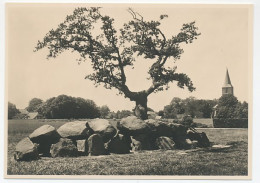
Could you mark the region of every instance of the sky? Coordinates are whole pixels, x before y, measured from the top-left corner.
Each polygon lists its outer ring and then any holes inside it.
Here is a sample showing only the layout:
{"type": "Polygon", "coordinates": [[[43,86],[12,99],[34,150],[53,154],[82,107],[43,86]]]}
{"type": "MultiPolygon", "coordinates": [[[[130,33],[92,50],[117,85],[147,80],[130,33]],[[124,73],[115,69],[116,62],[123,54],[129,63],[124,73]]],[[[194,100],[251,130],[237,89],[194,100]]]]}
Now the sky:
{"type": "MultiPolygon", "coordinates": [[[[120,28],[123,24],[131,19],[131,15],[126,11],[129,6],[140,13],[147,20],[154,19],[158,19],[161,14],[167,14],[169,17],[162,22],[161,28],[167,37],[177,34],[183,23],[195,21],[201,35],[193,44],[183,45],[184,52],[181,57],[176,63],[178,72],[186,73],[191,79],[197,90],[191,93],[186,89],[181,89],[176,86],[176,83],[171,83],[169,90],[151,94],[148,98],[148,106],[157,111],[161,110],[164,106],[169,104],[173,97],[185,98],[191,96],[201,99],[213,99],[221,97],[221,88],[224,82],[227,67],[228,68],[235,95],[240,101],[248,101],[250,93],[251,72],[252,66],[250,58],[251,53],[248,48],[249,44],[250,25],[248,21],[249,17],[248,6],[243,5],[237,6],[223,6],[209,5],[205,6],[183,5],[110,5],[105,5],[101,12],[115,18],[115,28],[120,28]]],[[[8,4],[6,11],[6,65],[8,100],[13,103],[19,108],[24,108],[28,106],[29,100],[35,97],[45,100],[51,97],[57,96],[61,94],[93,100],[98,106],[107,105],[113,111],[125,109],[131,110],[135,104],[121,95],[115,90],[107,90],[101,86],[95,87],[91,81],[84,79],[86,75],[92,72],[89,62],[78,64],[76,60],[79,55],[69,52],[65,52],[56,58],[47,60],[46,57],[48,50],[44,49],[37,52],[33,52],[38,40],[42,40],[46,33],[53,28],[55,29],[59,23],[63,22],[66,16],[72,13],[75,7],[87,5],[55,4],[8,4]]],[[[135,69],[126,69],[127,80],[127,84],[131,90],[136,91],[146,89],[151,85],[150,81],[145,80],[148,76],[147,71],[153,60],[146,60],[140,57],[136,57],[135,69]]]]}

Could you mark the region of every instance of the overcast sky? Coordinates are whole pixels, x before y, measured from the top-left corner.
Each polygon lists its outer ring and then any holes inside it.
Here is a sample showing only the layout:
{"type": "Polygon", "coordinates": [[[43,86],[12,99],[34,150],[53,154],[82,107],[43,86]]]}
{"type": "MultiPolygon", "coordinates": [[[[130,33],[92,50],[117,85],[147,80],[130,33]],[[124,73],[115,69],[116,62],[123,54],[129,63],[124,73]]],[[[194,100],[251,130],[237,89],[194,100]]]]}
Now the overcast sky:
{"type": "MultiPolygon", "coordinates": [[[[157,111],[161,109],[170,102],[173,97],[185,98],[191,96],[201,99],[212,99],[221,97],[221,88],[225,79],[226,68],[228,68],[235,95],[242,101],[248,101],[249,97],[249,73],[250,75],[248,44],[248,10],[247,6],[218,6],[214,5],[201,7],[197,6],[175,5],[166,5],[160,6],[142,5],[136,6],[130,5],[146,19],[158,19],[161,14],[167,14],[170,18],[163,20],[161,27],[167,37],[177,34],[183,23],[187,23],[195,20],[201,34],[193,44],[183,45],[184,52],[180,59],[176,63],[178,67],[177,71],[185,73],[191,78],[197,90],[191,93],[186,89],[181,89],[177,88],[176,83],[171,83],[169,91],[164,91],[150,95],[148,99],[148,106],[157,111]]],[[[39,39],[40,41],[50,29],[54,28],[65,19],[66,15],[71,14],[75,8],[82,5],[67,5],[25,4],[21,5],[9,5],[7,8],[7,22],[6,26],[7,38],[7,52],[8,100],[13,103],[19,108],[26,108],[30,99],[36,97],[44,100],[62,94],[94,100],[98,106],[108,105],[111,110],[132,109],[135,103],[118,94],[117,90],[108,90],[100,86],[96,88],[91,81],[83,79],[87,74],[92,71],[88,62],[79,65],[76,61],[79,55],[69,52],[65,52],[55,59],[46,59],[48,49],[44,49],[37,52],[32,52],[39,39]]],[[[147,89],[151,83],[145,79],[148,77],[147,71],[153,60],[145,60],[140,57],[136,59],[135,70],[127,69],[127,84],[131,90],[136,91],[147,89]]],[[[102,12],[114,18],[116,28],[120,28],[123,24],[131,19],[131,15],[127,11],[128,5],[112,6],[103,7],[102,12]]]]}

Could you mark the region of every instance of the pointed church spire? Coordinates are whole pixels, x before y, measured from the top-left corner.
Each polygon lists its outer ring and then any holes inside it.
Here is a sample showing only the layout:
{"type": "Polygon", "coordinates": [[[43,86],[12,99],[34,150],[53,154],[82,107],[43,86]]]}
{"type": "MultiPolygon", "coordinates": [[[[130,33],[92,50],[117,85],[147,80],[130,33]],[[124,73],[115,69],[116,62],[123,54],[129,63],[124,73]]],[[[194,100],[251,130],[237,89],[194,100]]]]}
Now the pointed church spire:
{"type": "Polygon", "coordinates": [[[230,94],[234,95],[233,91],[234,93],[234,91],[233,87],[231,83],[231,81],[229,75],[228,68],[226,71],[226,75],[223,87],[222,88],[222,95],[229,94],[230,94]]]}
{"type": "Polygon", "coordinates": [[[232,87],[231,81],[229,75],[228,68],[226,71],[226,75],[224,83],[224,86],[222,87],[232,87]]]}

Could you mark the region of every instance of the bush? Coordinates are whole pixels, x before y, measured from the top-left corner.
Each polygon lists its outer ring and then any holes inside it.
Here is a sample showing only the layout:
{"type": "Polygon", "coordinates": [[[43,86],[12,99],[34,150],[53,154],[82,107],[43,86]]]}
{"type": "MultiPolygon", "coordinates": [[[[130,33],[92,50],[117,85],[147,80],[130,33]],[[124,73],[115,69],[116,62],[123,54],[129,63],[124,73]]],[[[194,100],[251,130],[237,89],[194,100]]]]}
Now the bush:
{"type": "Polygon", "coordinates": [[[93,118],[100,117],[100,112],[94,101],[81,98],[77,98],[69,96],[63,95],[59,95],[61,96],[51,98],[39,106],[38,112],[45,118],[50,119],[70,119],[89,118],[93,118]]]}
{"type": "Polygon", "coordinates": [[[235,119],[225,118],[227,119],[221,118],[214,118],[213,120],[213,124],[214,128],[248,128],[248,118],[235,119]]]}

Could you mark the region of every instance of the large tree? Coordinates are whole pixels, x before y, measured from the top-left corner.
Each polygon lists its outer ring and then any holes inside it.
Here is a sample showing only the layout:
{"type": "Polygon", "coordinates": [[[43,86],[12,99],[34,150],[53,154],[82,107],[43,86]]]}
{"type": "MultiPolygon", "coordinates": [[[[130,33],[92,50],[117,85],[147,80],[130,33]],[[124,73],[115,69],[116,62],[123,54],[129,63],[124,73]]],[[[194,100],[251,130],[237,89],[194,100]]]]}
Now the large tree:
{"type": "Polygon", "coordinates": [[[43,102],[43,100],[38,98],[34,98],[30,100],[29,103],[28,107],[26,108],[28,112],[36,112],[40,106],[43,102]]]}
{"type": "Polygon", "coordinates": [[[20,112],[16,107],[16,105],[11,103],[12,102],[8,102],[8,119],[12,119],[15,115],[19,114],[20,112]]]}
{"type": "Polygon", "coordinates": [[[47,57],[55,57],[66,50],[71,50],[79,53],[82,61],[89,60],[91,61],[94,73],[85,77],[93,81],[97,85],[104,84],[104,87],[108,89],[115,88],[127,98],[136,102],[135,114],[142,119],[147,119],[147,98],[151,93],[167,89],[170,82],[176,81],[178,87],[182,88],[187,87],[190,92],[195,89],[191,80],[186,74],[177,72],[174,62],[179,59],[183,51],[180,44],[187,43],[191,43],[200,35],[194,22],[184,24],[177,35],[172,36],[168,38],[160,28],[161,21],[169,16],[165,15],[160,15],[159,20],[146,20],[138,13],[129,8],[128,10],[133,19],[123,25],[121,29],[117,30],[114,25],[114,19],[107,15],[103,15],[100,8],[92,7],[88,8],[84,7],[75,9],[72,15],[67,16],[64,22],[59,25],[56,29],[48,32],[42,41],[38,41],[36,51],[45,47],[49,48],[49,53],[47,57]],[[148,89],[137,92],[131,91],[126,84],[126,80],[125,67],[133,67],[136,60],[135,57],[141,60],[146,59],[153,62],[148,72],[149,78],[152,82],[151,86],[148,89]]]}

